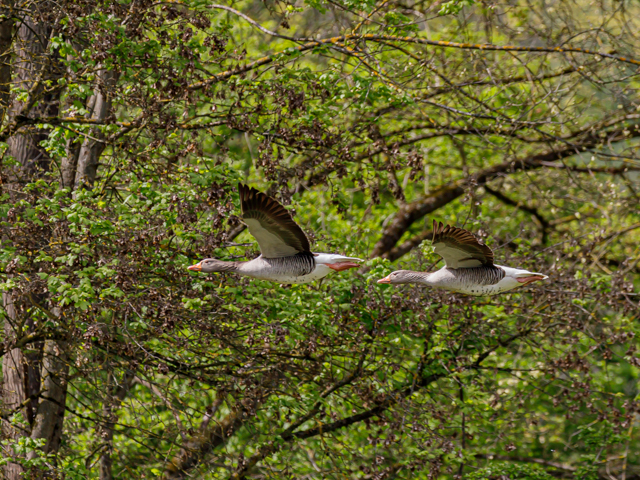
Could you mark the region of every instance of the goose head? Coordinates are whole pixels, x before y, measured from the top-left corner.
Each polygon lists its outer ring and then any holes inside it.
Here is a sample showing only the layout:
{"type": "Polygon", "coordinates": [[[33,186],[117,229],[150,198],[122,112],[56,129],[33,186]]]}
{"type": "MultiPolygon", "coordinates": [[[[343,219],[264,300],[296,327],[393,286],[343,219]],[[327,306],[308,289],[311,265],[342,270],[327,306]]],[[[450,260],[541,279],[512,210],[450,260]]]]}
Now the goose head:
{"type": "Polygon", "coordinates": [[[224,272],[236,270],[236,266],[235,262],[227,262],[215,259],[209,258],[210,259],[205,259],[194,265],[188,267],[188,270],[206,273],[217,272],[224,272]]]}
{"type": "Polygon", "coordinates": [[[377,281],[377,283],[384,284],[392,284],[394,285],[399,284],[418,283],[422,283],[429,274],[425,272],[419,272],[408,270],[399,270],[391,273],[387,276],[377,281]]]}

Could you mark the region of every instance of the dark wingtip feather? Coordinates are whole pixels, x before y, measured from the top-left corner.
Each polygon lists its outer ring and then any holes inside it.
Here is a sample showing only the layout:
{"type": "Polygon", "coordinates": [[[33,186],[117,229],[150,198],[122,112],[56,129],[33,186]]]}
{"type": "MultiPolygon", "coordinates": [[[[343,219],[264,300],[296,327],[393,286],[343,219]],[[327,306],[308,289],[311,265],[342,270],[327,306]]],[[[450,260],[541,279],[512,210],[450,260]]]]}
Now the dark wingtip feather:
{"type": "Polygon", "coordinates": [[[240,196],[241,205],[241,209],[243,213],[247,210],[253,206],[253,202],[259,201],[260,197],[263,197],[262,201],[266,201],[267,204],[273,200],[265,194],[254,188],[240,182],[238,184],[238,188],[240,196]]]}
{"type": "Polygon", "coordinates": [[[250,189],[247,185],[240,182],[238,184],[238,189],[240,197],[241,204],[243,204],[245,200],[250,189]]]}
{"type": "Polygon", "coordinates": [[[439,233],[439,232],[442,227],[442,222],[438,222],[437,220],[433,219],[433,225],[432,229],[433,233],[432,239],[432,243],[435,242],[436,237],[439,233]]]}
{"type": "Polygon", "coordinates": [[[272,221],[277,223],[282,228],[286,230],[297,239],[297,243],[289,244],[303,252],[310,252],[310,247],[308,239],[302,230],[292,217],[291,213],[283,205],[273,198],[263,192],[239,182],[238,187],[240,195],[242,213],[244,218],[245,215],[254,215],[249,212],[260,212],[265,215],[272,221]]]}
{"type": "Polygon", "coordinates": [[[462,246],[465,245],[478,248],[480,254],[484,256],[484,260],[478,259],[482,261],[487,265],[492,265],[494,260],[493,251],[474,235],[466,229],[445,225],[441,222],[436,222],[434,219],[434,231],[432,243],[441,242],[447,242],[448,238],[462,246]]]}

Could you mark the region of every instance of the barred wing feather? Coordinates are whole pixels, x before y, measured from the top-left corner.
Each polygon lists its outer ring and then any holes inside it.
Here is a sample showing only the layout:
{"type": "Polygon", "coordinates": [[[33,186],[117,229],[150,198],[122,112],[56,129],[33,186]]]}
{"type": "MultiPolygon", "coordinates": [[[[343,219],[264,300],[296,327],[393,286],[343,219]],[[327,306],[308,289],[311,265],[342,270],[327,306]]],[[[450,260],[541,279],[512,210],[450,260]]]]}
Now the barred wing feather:
{"type": "Polygon", "coordinates": [[[305,252],[311,253],[308,239],[302,230],[293,219],[290,214],[280,203],[261,192],[245,185],[239,184],[239,189],[243,219],[250,232],[257,240],[263,257],[268,258],[278,258],[291,256],[305,252]]]}
{"type": "Polygon", "coordinates": [[[435,252],[443,258],[448,268],[470,268],[482,266],[492,266],[494,259],[492,250],[487,246],[479,242],[477,238],[469,232],[461,228],[446,226],[433,220],[433,230],[434,234],[432,242],[435,252]]]}

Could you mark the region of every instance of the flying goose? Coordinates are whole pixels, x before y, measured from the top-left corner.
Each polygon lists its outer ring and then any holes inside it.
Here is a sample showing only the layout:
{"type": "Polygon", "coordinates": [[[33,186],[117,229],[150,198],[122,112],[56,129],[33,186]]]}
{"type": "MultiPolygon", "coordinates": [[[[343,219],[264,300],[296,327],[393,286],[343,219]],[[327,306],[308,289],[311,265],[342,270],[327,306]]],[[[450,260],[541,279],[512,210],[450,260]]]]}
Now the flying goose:
{"type": "Polygon", "coordinates": [[[261,252],[260,256],[250,261],[240,262],[235,261],[231,262],[214,259],[205,259],[194,265],[188,267],[189,270],[203,272],[232,272],[246,276],[285,284],[306,283],[323,278],[333,270],[340,271],[357,267],[361,259],[334,254],[312,253],[308,239],[302,230],[289,213],[280,203],[254,188],[239,183],[239,189],[243,221],[257,241],[261,252]]]}
{"type": "Polygon", "coordinates": [[[469,232],[461,228],[446,226],[433,220],[433,237],[432,244],[435,248],[435,252],[445,260],[445,266],[439,270],[431,273],[406,270],[395,271],[377,282],[384,284],[395,284],[418,283],[456,292],[477,296],[498,294],[540,280],[548,279],[547,275],[509,267],[494,265],[494,256],[492,250],[487,246],[481,243],[469,232]]]}

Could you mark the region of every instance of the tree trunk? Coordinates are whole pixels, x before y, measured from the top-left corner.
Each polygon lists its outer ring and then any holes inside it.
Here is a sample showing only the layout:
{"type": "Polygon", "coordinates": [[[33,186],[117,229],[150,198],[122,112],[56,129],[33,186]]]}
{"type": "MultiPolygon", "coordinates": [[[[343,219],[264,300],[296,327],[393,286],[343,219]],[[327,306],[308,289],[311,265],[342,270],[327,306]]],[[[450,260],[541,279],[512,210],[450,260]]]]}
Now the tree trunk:
{"type": "Polygon", "coordinates": [[[75,180],[77,164],[81,147],[81,144],[75,139],[68,139],[66,150],[67,154],[65,158],[63,158],[61,167],[62,185],[64,187],[74,188],[75,180]]]}
{"type": "Polygon", "coordinates": [[[103,439],[103,447],[100,460],[99,480],[113,480],[112,467],[113,439],[115,426],[117,419],[117,415],[115,411],[123,401],[133,382],[134,376],[132,372],[127,372],[124,377],[121,384],[117,385],[111,385],[108,391],[108,395],[105,399],[103,405],[103,416],[107,423],[102,427],[100,433],[103,439]]]}
{"type": "MultiPolygon", "coordinates": [[[[59,448],[64,417],[69,365],[65,350],[66,344],[55,340],[46,340],[44,345],[42,362],[40,395],[41,399],[38,405],[31,434],[31,439],[46,439],[43,449],[45,453],[54,452],[59,448]]],[[[31,453],[28,458],[34,458],[36,453],[31,453]]]]}
{"type": "Polygon", "coordinates": [[[13,33],[13,20],[12,13],[13,1],[9,0],[4,0],[5,12],[2,12],[6,15],[4,20],[0,21],[0,125],[3,123],[5,115],[9,108],[10,102],[11,63],[11,49],[13,33]]]}
{"type": "MultiPolygon", "coordinates": [[[[2,371],[3,375],[2,405],[6,414],[19,411],[24,407],[23,403],[28,398],[26,384],[27,375],[26,361],[20,348],[14,348],[4,355],[2,371]]],[[[5,322],[4,327],[5,341],[15,338],[14,325],[16,324],[17,314],[12,295],[8,293],[3,293],[3,305],[5,312],[5,322]]],[[[4,473],[7,480],[19,479],[23,470],[18,463],[8,463],[4,468],[4,473]]],[[[8,420],[2,422],[3,437],[15,440],[21,436],[19,432],[8,420]]],[[[2,455],[12,456],[12,449],[7,449],[2,455]]]]}
{"type": "MultiPolygon", "coordinates": [[[[43,93],[42,80],[53,75],[45,75],[45,71],[51,67],[51,62],[46,50],[51,31],[50,27],[42,22],[35,22],[28,18],[24,18],[18,30],[16,39],[14,43],[15,57],[13,68],[12,86],[29,91],[29,100],[25,102],[14,101],[11,107],[10,116],[14,117],[18,115],[34,118],[45,116],[55,116],[58,112],[58,93],[43,93]]],[[[31,132],[15,134],[8,139],[9,153],[19,164],[13,175],[21,184],[27,181],[39,170],[48,170],[50,165],[50,159],[46,151],[38,143],[47,138],[48,132],[40,129],[31,132]]]]}
{"type": "MultiPolygon", "coordinates": [[[[102,142],[103,134],[99,128],[94,128],[91,135],[94,139],[86,137],[77,157],[77,166],[75,180],[75,184],[76,188],[82,185],[92,185],[95,180],[97,172],[99,158],[106,145],[102,142]]],[[[111,70],[101,69],[98,75],[98,83],[96,86],[94,94],[89,102],[89,108],[92,119],[103,123],[111,113],[112,95],[111,90],[117,81],[117,75],[111,70]]]]}
{"type": "MultiPolygon", "coordinates": [[[[82,137],[73,137],[67,140],[66,151],[66,156],[62,159],[60,168],[61,172],[61,176],[62,186],[73,189],[75,182],[77,164],[81,146],[82,146],[82,137]]],[[[71,47],[78,51],[82,50],[88,46],[87,40],[81,37],[81,39],[67,40],[71,47]]],[[[66,110],[73,105],[73,101],[68,99],[67,104],[63,106],[63,110],[66,110]]],[[[93,109],[93,104],[87,103],[85,106],[90,113],[93,109]]],[[[70,61],[75,59],[69,54],[66,60],[70,61]]],[[[90,101],[96,96],[94,95],[88,100],[90,101]]],[[[72,69],[68,74],[73,75],[72,69]]]]}
{"type": "MultiPolygon", "coordinates": [[[[26,421],[17,427],[3,421],[3,434],[16,441],[29,435],[32,439],[46,439],[44,450],[51,453],[59,447],[66,392],[67,365],[61,343],[51,340],[12,349],[3,357],[3,377],[2,402],[7,413],[21,413],[26,421]]],[[[44,91],[44,80],[54,80],[58,73],[48,51],[48,44],[52,29],[47,20],[39,17],[35,14],[31,17],[25,16],[21,20],[13,46],[14,61],[9,65],[7,53],[2,57],[1,74],[6,76],[6,86],[29,92],[25,101],[14,100],[7,111],[11,121],[19,116],[30,118],[57,115],[59,106],[59,91],[44,91]]],[[[16,164],[7,174],[8,191],[13,199],[19,198],[22,185],[32,181],[50,168],[51,159],[39,143],[48,137],[48,130],[34,129],[21,131],[8,139],[8,156],[15,160],[16,164]]],[[[16,291],[3,293],[3,305],[6,312],[4,330],[6,342],[11,342],[33,331],[34,324],[16,291]]],[[[17,480],[24,478],[23,469],[19,463],[10,463],[4,467],[4,479],[17,480]]],[[[42,2],[33,6],[46,15],[52,9],[47,9],[48,2],[42,2]]],[[[0,34],[0,42],[7,34],[5,21],[1,27],[5,28],[0,34]]],[[[36,302],[45,302],[46,298],[37,298],[36,302]]]]}

